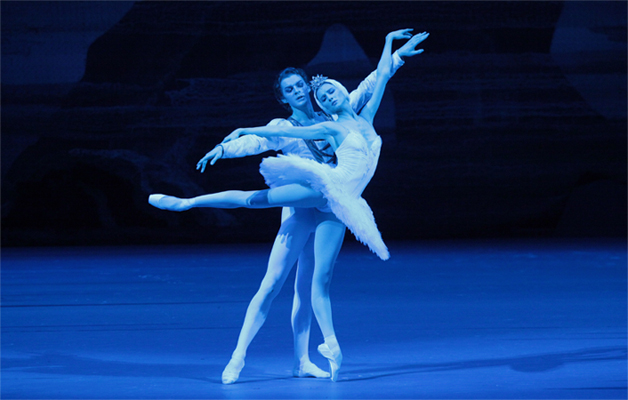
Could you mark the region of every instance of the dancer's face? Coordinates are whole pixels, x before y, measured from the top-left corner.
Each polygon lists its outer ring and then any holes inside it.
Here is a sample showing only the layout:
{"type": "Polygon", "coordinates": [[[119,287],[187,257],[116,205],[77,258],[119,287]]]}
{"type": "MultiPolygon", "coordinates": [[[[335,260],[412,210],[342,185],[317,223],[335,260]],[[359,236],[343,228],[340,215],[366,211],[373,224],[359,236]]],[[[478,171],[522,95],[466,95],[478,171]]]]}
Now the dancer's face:
{"type": "Polygon", "coordinates": [[[342,91],[338,90],[333,84],[329,83],[323,83],[316,93],[317,98],[321,105],[330,113],[335,114],[335,111],[339,109],[346,97],[342,91]]]}
{"type": "Polygon", "coordinates": [[[284,102],[294,108],[299,108],[310,102],[309,94],[310,90],[309,86],[300,75],[290,75],[281,81],[281,88],[284,102]]]}

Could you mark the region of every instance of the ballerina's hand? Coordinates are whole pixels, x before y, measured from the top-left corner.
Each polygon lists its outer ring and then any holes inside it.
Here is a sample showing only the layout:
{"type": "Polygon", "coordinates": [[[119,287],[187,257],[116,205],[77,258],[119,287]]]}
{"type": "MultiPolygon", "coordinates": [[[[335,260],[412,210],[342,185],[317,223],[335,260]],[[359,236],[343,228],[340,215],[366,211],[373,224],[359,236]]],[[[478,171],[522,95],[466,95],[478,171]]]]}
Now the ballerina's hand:
{"type": "Polygon", "coordinates": [[[387,39],[395,40],[402,39],[408,39],[412,38],[412,36],[411,32],[414,28],[406,28],[408,29],[403,29],[391,32],[387,34],[387,39]]]}
{"type": "Polygon", "coordinates": [[[238,138],[244,134],[244,129],[242,128],[238,128],[225,137],[221,143],[225,143],[229,142],[238,138]]]}
{"type": "Polygon", "coordinates": [[[397,51],[400,57],[410,57],[423,52],[423,49],[416,50],[415,47],[429,36],[429,33],[425,32],[413,36],[401,47],[397,51]]]}
{"type": "Polygon", "coordinates": [[[224,150],[222,146],[218,145],[204,156],[197,164],[196,169],[203,173],[209,160],[210,165],[214,165],[224,154],[224,150]]]}

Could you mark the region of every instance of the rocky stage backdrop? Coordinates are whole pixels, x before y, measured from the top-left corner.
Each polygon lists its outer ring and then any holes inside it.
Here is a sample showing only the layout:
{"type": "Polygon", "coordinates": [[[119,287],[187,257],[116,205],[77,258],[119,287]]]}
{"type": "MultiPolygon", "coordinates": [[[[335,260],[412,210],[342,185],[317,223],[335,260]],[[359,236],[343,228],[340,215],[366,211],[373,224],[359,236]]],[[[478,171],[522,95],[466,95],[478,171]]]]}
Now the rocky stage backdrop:
{"type": "Polygon", "coordinates": [[[272,97],[274,75],[286,66],[302,67],[310,74],[327,74],[345,83],[351,91],[376,66],[386,32],[407,27],[430,32],[422,54],[408,60],[390,82],[376,126],[384,141],[378,170],[363,195],[371,205],[385,240],[510,237],[626,236],[626,2],[387,2],[53,2],[2,1],[2,246],[161,243],[213,243],[235,241],[271,241],[279,226],[280,210],[193,210],[181,214],[158,210],[146,204],[149,192],[191,196],[220,190],[265,188],[257,166],[264,155],[220,161],[203,174],[194,169],[197,161],[235,127],[266,124],[270,119],[289,115],[272,97]]]}

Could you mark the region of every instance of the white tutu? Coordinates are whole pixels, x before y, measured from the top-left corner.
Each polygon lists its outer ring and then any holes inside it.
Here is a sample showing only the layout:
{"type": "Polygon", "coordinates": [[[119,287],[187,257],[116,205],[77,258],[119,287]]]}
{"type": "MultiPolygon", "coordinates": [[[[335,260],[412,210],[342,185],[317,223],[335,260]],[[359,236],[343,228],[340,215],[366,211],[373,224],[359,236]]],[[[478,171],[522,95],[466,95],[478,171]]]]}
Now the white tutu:
{"type": "Polygon", "coordinates": [[[387,260],[390,256],[379,232],[371,209],[367,203],[361,196],[362,192],[371,179],[375,171],[381,148],[381,139],[378,137],[370,148],[361,134],[356,132],[351,132],[336,150],[338,165],[334,167],[311,160],[292,155],[279,155],[275,157],[264,158],[260,166],[260,171],[269,187],[275,187],[293,183],[303,184],[321,192],[327,200],[331,211],[347,226],[357,239],[366,245],[383,260],[387,260]]]}

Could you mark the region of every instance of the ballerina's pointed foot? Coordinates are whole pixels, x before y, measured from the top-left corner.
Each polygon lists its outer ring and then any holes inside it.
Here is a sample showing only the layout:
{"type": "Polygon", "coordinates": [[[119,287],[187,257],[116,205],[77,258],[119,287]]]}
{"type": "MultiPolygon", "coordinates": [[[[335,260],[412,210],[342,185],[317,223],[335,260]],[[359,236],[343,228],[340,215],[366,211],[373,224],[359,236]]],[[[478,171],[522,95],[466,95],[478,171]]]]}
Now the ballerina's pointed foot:
{"type": "Polygon", "coordinates": [[[339,347],[336,346],[333,351],[326,343],[322,343],[324,344],[319,345],[318,348],[319,353],[324,357],[328,359],[330,365],[331,379],[332,381],[337,382],[339,370],[342,363],[342,354],[339,347]]]}
{"type": "Polygon", "coordinates": [[[228,364],[225,368],[222,374],[222,384],[231,384],[235,383],[238,379],[239,375],[245,364],[244,359],[238,359],[232,358],[228,364]]]}
{"type": "Polygon", "coordinates": [[[161,194],[151,194],[148,199],[149,204],[157,208],[170,211],[184,211],[188,210],[192,207],[191,203],[189,199],[183,199],[172,196],[169,196],[161,194]]]}
{"type": "Polygon", "coordinates": [[[317,366],[311,362],[307,362],[298,366],[293,369],[293,376],[301,378],[307,377],[322,378],[329,378],[330,376],[329,372],[324,371],[317,366]]]}

